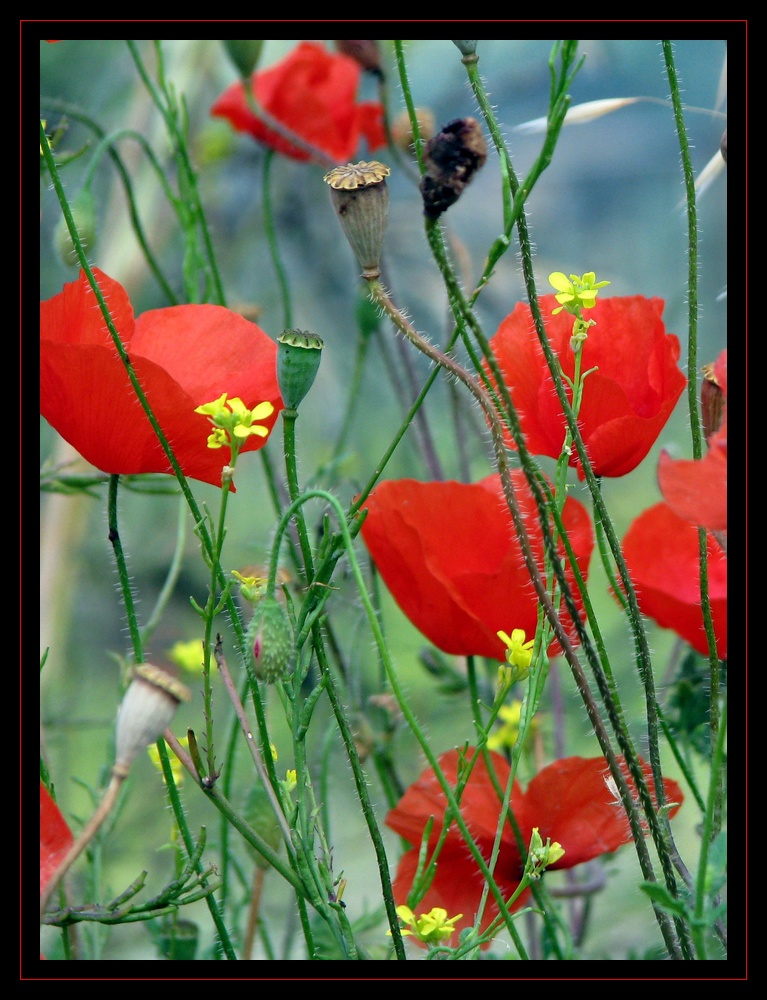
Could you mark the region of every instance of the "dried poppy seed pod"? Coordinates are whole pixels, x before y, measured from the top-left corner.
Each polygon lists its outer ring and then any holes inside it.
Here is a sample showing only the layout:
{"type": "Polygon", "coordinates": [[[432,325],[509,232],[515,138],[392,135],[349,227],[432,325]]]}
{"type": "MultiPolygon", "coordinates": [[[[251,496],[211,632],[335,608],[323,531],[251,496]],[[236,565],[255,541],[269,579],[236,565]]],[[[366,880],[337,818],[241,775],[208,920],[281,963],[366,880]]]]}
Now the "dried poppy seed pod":
{"type": "Polygon", "coordinates": [[[285,609],[273,595],[267,595],[259,602],[249,625],[247,635],[251,653],[250,670],[254,672],[257,679],[272,683],[290,673],[292,668],[291,659],[294,645],[293,630],[285,609]]]}
{"type": "Polygon", "coordinates": [[[143,663],[134,668],[133,677],[120,705],[116,727],[116,762],[112,771],[125,777],[137,756],[158,739],[170,723],[180,702],[191,700],[191,693],[186,686],[165,671],[148,663],[143,663]]]}
{"type": "Polygon", "coordinates": [[[337,51],[354,59],[365,71],[370,72],[382,79],[383,77],[378,40],[334,40],[337,51]]]}
{"type": "Polygon", "coordinates": [[[726,164],[727,161],[727,129],[725,129],[720,142],[720,148],[721,154],[726,164]]]}
{"type": "Polygon", "coordinates": [[[311,388],[315,379],[321,359],[321,352],[324,344],[321,338],[306,331],[296,330],[286,330],[278,337],[277,374],[281,397],[286,408],[295,410],[311,388]]]}
{"type": "Polygon", "coordinates": [[[487,154],[487,146],[481,127],[476,119],[469,117],[451,121],[426,144],[424,159],[426,172],[421,179],[420,188],[424,205],[424,214],[431,219],[436,219],[457,200],[478,169],[484,164],[487,154]]]}
{"type": "Polygon", "coordinates": [[[380,275],[380,259],[388,218],[389,195],[386,178],[390,173],[390,168],[376,161],[356,163],[336,167],[323,177],[331,189],[331,201],[345,235],[362,269],[362,276],[367,279],[377,279],[380,275]]]}

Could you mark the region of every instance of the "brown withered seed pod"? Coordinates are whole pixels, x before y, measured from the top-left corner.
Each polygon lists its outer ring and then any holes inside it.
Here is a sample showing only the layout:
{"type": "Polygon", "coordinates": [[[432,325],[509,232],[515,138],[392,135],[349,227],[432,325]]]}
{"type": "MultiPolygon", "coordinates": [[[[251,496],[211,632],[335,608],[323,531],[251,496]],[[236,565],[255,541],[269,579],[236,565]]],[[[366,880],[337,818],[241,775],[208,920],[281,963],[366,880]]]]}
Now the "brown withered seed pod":
{"type": "Polygon", "coordinates": [[[383,75],[378,40],[335,40],[336,50],[356,60],[364,70],[372,73],[382,79],[383,75]]]}
{"type": "Polygon", "coordinates": [[[424,159],[426,171],[421,180],[420,187],[424,205],[424,213],[428,218],[435,219],[458,200],[464,189],[484,163],[487,155],[487,146],[481,127],[475,118],[468,117],[451,121],[426,143],[424,159]]]}

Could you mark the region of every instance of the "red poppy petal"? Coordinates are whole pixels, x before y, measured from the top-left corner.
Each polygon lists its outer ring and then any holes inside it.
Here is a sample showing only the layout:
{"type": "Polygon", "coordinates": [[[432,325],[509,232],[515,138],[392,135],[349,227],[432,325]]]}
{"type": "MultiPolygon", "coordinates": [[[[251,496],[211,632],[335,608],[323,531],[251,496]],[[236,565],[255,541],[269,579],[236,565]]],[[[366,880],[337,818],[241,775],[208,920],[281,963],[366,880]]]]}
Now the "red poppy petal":
{"type": "Polygon", "coordinates": [[[162,368],[193,401],[195,406],[218,399],[224,391],[231,397],[240,397],[248,409],[263,401],[271,401],[276,408],[281,405],[276,373],[276,343],[257,326],[236,313],[218,305],[180,305],[146,312],[138,318],[131,346],[131,358],[142,356],[162,368]]]}
{"type": "MultiPolygon", "coordinates": [[[[222,469],[227,459],[227,450],[207,448],[210,422],[194,408],[220,397],[223,392],[241,398],[248,409],[268,400],[276,409],[263,423],[270,430],[282,405],[276,375],[276,344],[254,324],[220,306],[188,305],[150,311],[135,322],[127,295],[118,283],[97,271],[98,284],[105,294],[143,390],[185,476],[220,486],[222,469]]],[[[172,473],[172,468],[140,404],[122,362],[110,338],[94,295],[83,277],[66,287],[60,295],[41,304],[41,415],[93,465],[109,474],[172,473]]],[[[266,438],[250,436],[243,445],[242,452],[262,447],[266,438]]]]}
{"type": "MultiPolygon", "coordinates": [[[[538,605],[518,539],[503,498],[498,476],[470,485],[454,482],[420,483],[414,480],[388,481],[380,484],[367,501],[368,514],[362,530],[363,538],[385,582],[403,612],[429,640],[445,652],[458,655],[480,655],[503,660],[506,648],[496,633],[521,628],[532,638],[536,630],[538,605]]],[[[593,542],[591,523],[585,507],[568,497],[562,514],[582,571],[586,576],[593,542]]],[[[517,469],[512,475],[517,498],[530,531],[531,545],[538,564],[543,566],[543,543],[532,497],[523,474],[517,469]]]]}
{"type": "MultiPolygon", "coordinates": [[[[48,300],[40,302],[40,325],[41,349],[46,343],[73,344],[80,346],[97,345],[108,347],[116,354],[112,339],[86,275],[81,271],[78,279],[64,285],[62,292],[48,300]]],[[[135,324],[133,309],[127,294],[122,286],[103,272],[94,267],[93,272],[97,284],[107,303],[113,323],[124,346],[129,343],[133,335],[135,324]]]]}
{"type": "Polygon", "coordinates": [[[60,811],[42,782],[40,782],[40,889],[41,895],[55,871],[74,842],[73,836],[60,811]]]}
{"type": "MultiPolygon", "coordinates": [[[[356,93],[361,73],[359,65],[352,59],[340,54],[329,53],[321,44],[302,41],[290,54],[273,66],[256,73],[251,84],[258,103],[272,117],[334,162],[343,162],[354,157],[359,143],[361,127],[370,128],[369,113],[356,104],[356,93]]],[[[228,119],[234,128],[248,133],[271,148],[295,159],[305,161],[311,158],[310,153],[281,135],[252,113],[246,100],[242,81],[227,89],[212,106],[211,113],[228,119]]]]}
{"type": "MultiPolygon", "coordinates": [[[[700,604],[698,529],[674,513],[666,503],[660,503],[646,510],[634,520],[623,541],[624,555],[636,588],[640,610],[664,628],[671,628],[701,654],[709,655],[700,604]]],[[[708,535],[708,560],[709,592],[719,657],[725,659],[727,654],[727,560],[721,548],[712,537],[708,535]]]]}
{"type": "Polygon", "coordinates": [[[658,468],[658,483],[666,503],[680,517],[694,525],[703,527],[711,531],[727,531],[727,451],[726,430],[723,438],[717,433],[709,443],[709,450],[703,458],[697,461],[672,459],[665,450],[661,452],[658,468]]]}
{"type": "MultiPolygon", "coordinates": [[[[432,815],[435,820],[431,836],[433,842],[438,838],[446,807],[446,799],[440,783],[432,768],[426,768],[419,777],[407,790],[397,805],[387,814],[386,824],[415,847],[419,847],[425,825],[432,815]]],[[[497,829],[500,805],[499,796],[487,770],[484,758],[480,757],[473,768],[460,800],[461,810],[474,837],[492,844],[497,829]]],[[[451,788],[457,785],[461,757],[456,749],[441,755],[437,760],[451,788]]],[[[499,786],[503,789],[509,778],[509,767],[502,755],[492,752],[491,757],[499,786]]],[[[522,793],[516,781],[511,794],[514,798],[522,793]]],[[[467,759],[471,759],[474,752],[472,748],[467,754],[467,759]]]]}
{"type": "MultiPolygon", "coordinates": [[[[673,334],[666,334],[662,319],[663,301],[635,296],[598,299],[594,308],[587,311],[588,318],[596,322],[582,348],[582,372],[596,368],[585,380],[578,423],[596,475],[620,476],[632,470],[645,457],[671,413],[686,383],[678,365],[679,341],[673,334]]],[[[521,303],[501,324],[490,344],[510,390],[528,446],[533,453],[559,457],[564,439],[566,425],[535,330],[530,308],[521,303]]],[[[557,304],[554,295],[540,298],[539,302],[550,344],[558,358],[565,376],[572,379],[574,372],[574,356],[569,344],[574,320],[567,312],[551,315],[557,304]]],[[[584,478],[576,454],[570,461],[584,478]]]]}
{"type": "Polygon", "coordinates": [[[360,131],[367,143],[369,150],[373,151],[385,146],[388,142],[384,125],[384,110],[382,104],[375,102],[362,102],[358,105],[359,119],[358,117],[360,131]]]}
{"type": "MultiPolygon", "coordinates": [[[[569,868],[616,849],[631,840],[630,826],[623,807],[611,790],[609,770],[605,758],[589,758],[571,757],[558,760],[547,766],[532,779],[524,795],[524,823],[531,828],[538,827],[541,837],[561,844],[565,851],[564,857],[552,868],[569,868]]],[[[679,785],[668,779],[664,784],[667,800],[681,804],[683,797],[679,785]]],[[[651,778],[651,768],[643,763],[645,775],[651,778]]],[[[678,804],[669,814],[673,814],[679,809],[678,804]]],[[[522,819],[516,809],[521,826],[522,819]]]]}
{"type": "MultiPolygon", "coordinates": [[[[455,925],[455,933],[444,943],[456,947],[461,930],[473,926],[479,907],[485,883],[484,877],[464,844],[456,841],[449,841],[444,844],[439,856],[433,881],[423,897],[412,909],[416,915],[427,913],[436,906],[446,910],[449,918],[462,915],[455,925]]],[[[394,900],[397,905],[406,905],[417,869],[418,851],[414,849],[405,853],[399,862],[393,885],[394,900]]],[[[498,913],[498,907],[492,892],[487,898],[480,929],[485,930],[498,913]]],[[[507,900],[518,887],[518,881],[506,883],[497,878],[498,885],[507,900]]],[[[529,892],[524,892],[515,903],[513,909],[521,907],[528,900],[529,892]]]]}
{"type": "Polygon", "coordinates": [[[720,354],[714,364],[714,374],[726,398],[727,394],[727,350],[725,349],[720,354]]]}

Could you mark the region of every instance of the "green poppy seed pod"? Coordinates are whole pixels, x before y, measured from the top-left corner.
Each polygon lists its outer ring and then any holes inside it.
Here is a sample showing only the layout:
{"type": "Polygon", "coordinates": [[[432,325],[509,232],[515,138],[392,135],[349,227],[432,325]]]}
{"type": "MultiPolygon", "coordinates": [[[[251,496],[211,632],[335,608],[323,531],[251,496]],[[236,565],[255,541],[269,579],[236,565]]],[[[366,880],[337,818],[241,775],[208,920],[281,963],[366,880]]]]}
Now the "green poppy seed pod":
{"type": "Polygon", "coordinates": [[[163,928],[159,938],[160,951],[166,960],[194,960],[196,955],[199,937],[199,929],[197,924],[191,921],[183,919],[170,920],[163,928]]]}
{"type": "Polygon", "coordinates": [[[242,77],[246,78],[250,76],[258,63],[263,45],[265,40],[221,40],[231,61],[242,77]]]}
{"type": "MultiPolygon", "coordinates": [[[[248,793],[243,812],[245,820],[263,839],[273,850],[277,851],[281,842],[280,828],[270,798],[261,783],[252,786],[248,793]]],[[[257,866],[265,869],[270,867],[270,863],[250,844],[246,842],[249,853],[257,866]]]]}
{"type": "Polygon", "coordinates": [[[376,161],[362,162],[336,167],[323,177],[331,189],[331,200],[345,236],[362,268],[362,276],[367,279],[377,279],[380,275],[380,259],[388,218],[389,195],[386,178],[390,173],[390,168],[376,161]]]}
{"type": "MultiPolygon", "coordinates": [[[[71,200],[70,207],[77,231],[81,241],[86,251],[91,251],[95,245],[96,235],[96,212],[94,199],[89,189],[84,188],[71,200]]],[[[59,257],[66,266],[79,266],[79,260],[72,241],[66,221],[62,215],[54,228],[53,240],[55,249],[59,257]]]]}
{"type": "Polygon", "coordinates": [[[452,40],[463,56],[471,56],[476,54],[476,47],[478,43],[478,40],[452,40]]]}
{"type": "Polygon", "coordinates": [[[116,762],[112,770],[126,776],[136,757],[159,738],[170,723],[180,702],[191,700],[191,693],[186,686],[165,671],[148,663],[143,663],[134,668],[133,677],[120,705],[116,726],[116,762]]]}
{"type": "Polygon", "coordinates": [[[283,402],[287,409],[296,409],[313,385],[320,364],[322,348],[324,344],[321,338],[306,331],[296,330],[286,330],[278,337],[277,374],[278,382],[283,402]]]}
{"type": "Polygon", "coordinates": [[[293,630],[285,608],[279,602],[275,596],[271,595],[263,598],[256,607],[254,614],[249,625],[247,635],[251,654],[250,666],[257,679],[271,683],[288,675],[292,669],[291,659],[294,646],[293,630]]]}

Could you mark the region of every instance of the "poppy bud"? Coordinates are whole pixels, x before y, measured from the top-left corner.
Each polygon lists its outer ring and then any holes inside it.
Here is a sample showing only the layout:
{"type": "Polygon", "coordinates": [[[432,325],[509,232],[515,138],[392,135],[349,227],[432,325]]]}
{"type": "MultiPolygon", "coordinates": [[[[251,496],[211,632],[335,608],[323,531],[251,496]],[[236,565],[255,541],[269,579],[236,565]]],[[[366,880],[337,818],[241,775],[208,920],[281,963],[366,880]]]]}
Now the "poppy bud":
{"type": "Polygon", "coordinates": [[[264,40],[221,40],[228,55],[241,77],[246,78],[252,74],[259,60],[264,40]]]}
{"type": "Polygon", "coordinates": [[[369,280],[380,276],[380,259],[388,218],[389,195],[386,178],[390,173],[390,168],[376,161],[362,162],[336,167],[323,177],[331,189],[331,201],[345,235],[362,269],[362,276],[369,280]]]}
{"type": "Polygon", "coordinates": [[[286,408],[295,410],[311,388],[317,373],[321,358],[321,351],[324,345],[322,339],[306,331],[296,330],[286,330],[278,337],[277,374],[281,397],[286,408]]]}
{"type": "MultiPolygon", "coordinates": [[[[70,207],[80,240],[86,250],[92,250],[96,240],[96,213],[94,199],[89,189],[84,188],[71,200],[70,207]]],[[[59,257],[66,266],[78,266],[79,260],[71,238],[65,218],[61,216],[55,227],[53,236],[54,246],[59,257]]]]}
{"type": "Polygon", "coordinates": [[[263,597],[257,606],[248,628],[248,637],[251,653],[251,667],[257,679],[272,683],[290,673],[292,669],[291,658],[294,644],[293,631],[286,611],[274,595],[263,597]]]}
{"type": "Polygon", "coordinates": [[[135,668],[131,682],[121,702],[116,725],[116,762],[113,770],[123,776],[127,774],[136,756],[157,740],[170,723],[180,702],[191,700],[191,693],[185,685],[165,671],[148,663],[142,663],[135,668]]]}
{"type": "Polygon", "coordinates": [[[480,126],[476,119],[470,117],[451,121],[438,133],[429,140],[425,148],[424,163],[426,172],[419,183],[424,205],[424,214],[431,219],[436,219],[448,208],[457,201],[466,186],[485,162],[487,153],[486,142],[480,126]]]}
{"type": "MultiPolygon", "coordinates": [[[[279,826],[270,797],[260,783],[252,786],[248,793],[243,812],[245,819],[255,832],[259,834],[270,847],[276,851],[280,845],[281,837],[279,826]]],[[[257,867],[266,869],[271,865],[253,846],[246,842],[247,848],[257,867]]]]}
{"type": "Polygon", "coordinates": [[[194,960],[196,955],[199,936],[199,929],[197,924],[191,921],[183,919],[170,919],[162,929],[159,939],[160,950],[164,958],[168,960],[194,960]]]}

